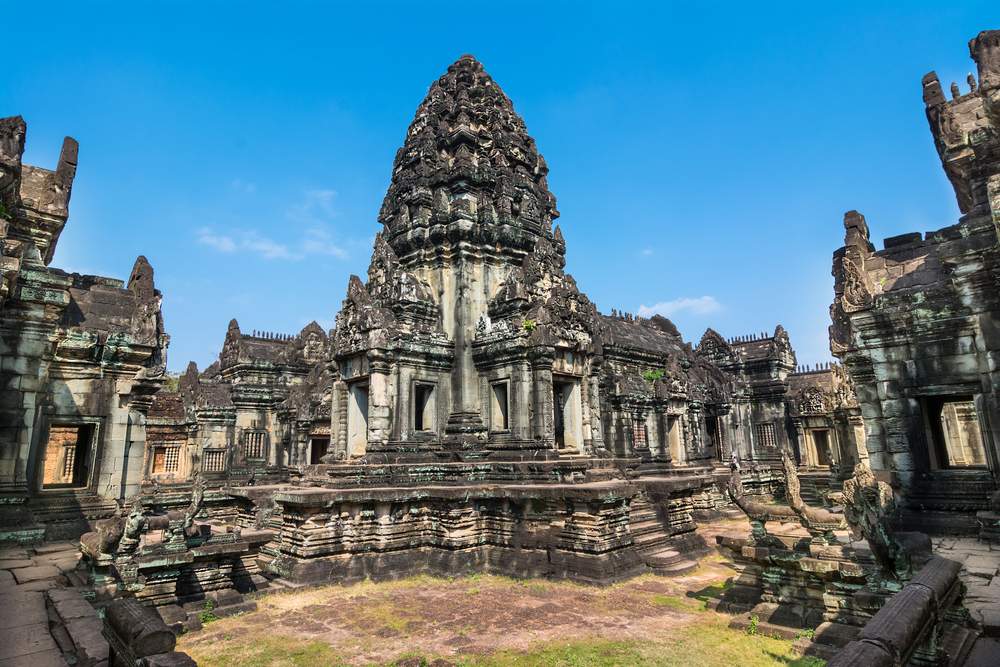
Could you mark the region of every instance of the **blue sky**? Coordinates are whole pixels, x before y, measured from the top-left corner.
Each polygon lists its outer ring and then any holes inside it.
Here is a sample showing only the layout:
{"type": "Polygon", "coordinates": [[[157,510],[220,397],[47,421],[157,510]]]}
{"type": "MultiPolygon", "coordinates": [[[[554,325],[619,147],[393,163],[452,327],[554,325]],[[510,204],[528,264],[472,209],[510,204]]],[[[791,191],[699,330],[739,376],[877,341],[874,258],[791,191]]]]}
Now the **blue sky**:
{"type": "Polygon", "coordinates": [[[729,336],[787,327],[801,364],[829,360],[826,331],[832,294],[831,253],[843,243],[842,213],[855,207],[866,215],[875,239],[953,224],[959,212],[928,133],[921,97],[921,76],[935,68],[946,86],[974,68],[965,43],[980,30],[1000,27],[1000,4],[992,2],[939,2],[927,3],[711,3],[273,3],[16,3],[4,11],[9,24],[0,115],[22,114],[29,124],[26,163],[53,167],[63,135],[76,136],[82,147],[69,220],[53,264],[71,271],[126,277],[137,254],[146,254],[156,270],[170,342],[169,367],[178,371],[192,358],[203,367],[216,358],[231,316],[244,327],[293,333],[313,318],[330,327],[352,272],[364,276],[393,157],[429,84],[463,53],[475,54],[513,100],[549,165],[568,248],[568,269],[602,310],[663,311],[695,343],[708,325],[729,336]]]}

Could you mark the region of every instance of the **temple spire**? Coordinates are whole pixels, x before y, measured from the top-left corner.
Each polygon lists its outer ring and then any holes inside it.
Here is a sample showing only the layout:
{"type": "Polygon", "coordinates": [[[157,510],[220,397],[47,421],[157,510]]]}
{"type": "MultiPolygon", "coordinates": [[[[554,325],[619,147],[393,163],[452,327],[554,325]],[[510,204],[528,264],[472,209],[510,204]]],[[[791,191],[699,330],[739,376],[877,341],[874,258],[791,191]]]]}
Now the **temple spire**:
{"type": "MultiPolygon", "coordinates": [[[[433,84],[417,110],[404,142],[395,158],[391,182],[378,218],[385,227],[385,238],[402,258],[412,246],[433,243],[443,237],[448,226],[458,221],[473,223],[469,238],[495,247],[498,239],[517,246],[519,242],[500,232],[487,230],[506,224],[515,226],[531,237],[551,237],[553,220],[558,217],[555,197],[549,192],[546,177],[548,169],[509,98],[472,55],[463,55],[433,84]],[[434,233],[439,224],[442,232],[434,233]]],[[[446,235],[453,238],[455,230],[449,228],[446,235]]]]}

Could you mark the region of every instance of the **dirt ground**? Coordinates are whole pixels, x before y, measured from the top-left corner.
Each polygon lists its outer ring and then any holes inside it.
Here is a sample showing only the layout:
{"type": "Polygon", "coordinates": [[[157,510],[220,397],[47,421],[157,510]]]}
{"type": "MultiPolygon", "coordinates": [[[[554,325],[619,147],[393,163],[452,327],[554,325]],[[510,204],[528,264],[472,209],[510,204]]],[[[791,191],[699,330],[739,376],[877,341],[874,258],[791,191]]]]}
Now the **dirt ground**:
{"type": "MultiPolygon", "coordinates": [[[[741,661],[736,643],[750,639],[778,642],[767,638],[750,638],[726,627],[727,617],[705,609],[705,600],[718,595],[735,570],[719,553],[706,556],[695,571],[673,578],[647,575],[605,588],[569,583],[478,575],[452,579],[417,577],[395,582],[332,586],[260,596],[258,612],[210,622],[200,631],[183,636],[178,646],[206,665],[251,664],[386,664],[409,658],[408,664],[507,664],[495,656],[513,656],[509,664],[524,664],[530,654],[556,646],[569,647],[567,660],[547,657],[536,664],[593,664],[591,660],[576,661],[580,651],[619,651],[608,647],[654,646],[691,635],[726,644],[730,632],[738,664],[788,664],[787,646],[760,647],[763,653],[773,653],[777,661],[741,661]]],[[[746,521],[721,521],[698,529],[714,546],[716,533],[745,534],[746,521]]],[[[621,654],[603,664],[631,664],[644,658],[621,654]]],[[[653,659],[647,664],[675,664],[653,659]]],[[[689,647],[697,655],[697,641],[689,647]]]]}

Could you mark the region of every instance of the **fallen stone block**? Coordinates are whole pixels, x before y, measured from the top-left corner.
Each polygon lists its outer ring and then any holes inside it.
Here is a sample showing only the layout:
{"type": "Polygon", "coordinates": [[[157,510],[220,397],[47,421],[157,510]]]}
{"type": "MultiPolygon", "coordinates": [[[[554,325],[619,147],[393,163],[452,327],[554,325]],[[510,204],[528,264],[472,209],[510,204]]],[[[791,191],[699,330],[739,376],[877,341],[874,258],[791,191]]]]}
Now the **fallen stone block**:
{"type": "Polygon", "coordinates": [[[79,659],[84,664],[95,664],[109,659],[109,644],[102,634],[103,622],[95,616],[86,618],[79,618],[72,620],[66,624],[66,630],[73,642],[79,659]]]}

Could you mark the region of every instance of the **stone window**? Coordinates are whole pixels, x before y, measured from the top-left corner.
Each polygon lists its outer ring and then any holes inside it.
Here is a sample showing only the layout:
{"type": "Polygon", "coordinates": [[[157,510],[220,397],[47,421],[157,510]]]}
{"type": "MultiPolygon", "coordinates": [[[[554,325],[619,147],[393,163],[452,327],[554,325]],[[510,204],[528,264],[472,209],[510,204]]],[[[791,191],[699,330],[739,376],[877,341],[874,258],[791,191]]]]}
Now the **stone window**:
{"type": "Polygon", "coordinates": [[[773,423],[767,422],[763,423],[758,423],[755,428],[757,443],[758,447],[763,448],[768,448],[772,449],[777,446],[775,434],[775,428],[773,423]]]}
{"type": "Polygon", "coordinates": [[[89,463],[95,429],[93,424],[67,425],[50,425],[46,446],[43,453],[42,478],[42,488],[70,488],[87,486],[89,479],[89,463]]]}
{"type": "Polygon", "coordinates": [[[413,427],[415,431],[432,431],[436,430],[435,425],[436,405],[435,396],[435,384],[418,382],[414,386],[413,397],[414,395],[413,412],[413,427]]]}
{"type": "Polygon", "coordinates": [[[175,473],[179,471],[180,451],[180,445],[154,446],[153,454],[152,473],[175,473]]]}
{"type": "Polygon", "coordinates": [[[203,471],[215,473],[224,472],[226,468],[226,450],[222,449],[208,449],[203,451],[203,471]]]}
{"type": "Polygon", "coordinates": [[[979,419],[975,404],[971,396],[935,397],[924,399],[923,404],[929,433],[931,464],[936,469],[986,466],[986,457],[979,419]]]}
{"type": "Polygon", "coordinates": [[[248,430],[244,432],[244,457],[249,460],[253,459],[256,460],[264,459],[266,455],[267,432],[263,430],[248,430]]]}
{"type": "Polygon", "coordinates": [[[494,431],[504,431],[509,430],[509,383],[506,381],[491,383],[491,395],[490,428],[494,431]]]}

